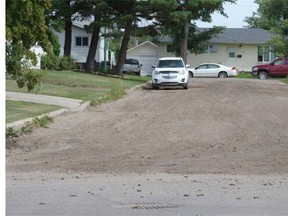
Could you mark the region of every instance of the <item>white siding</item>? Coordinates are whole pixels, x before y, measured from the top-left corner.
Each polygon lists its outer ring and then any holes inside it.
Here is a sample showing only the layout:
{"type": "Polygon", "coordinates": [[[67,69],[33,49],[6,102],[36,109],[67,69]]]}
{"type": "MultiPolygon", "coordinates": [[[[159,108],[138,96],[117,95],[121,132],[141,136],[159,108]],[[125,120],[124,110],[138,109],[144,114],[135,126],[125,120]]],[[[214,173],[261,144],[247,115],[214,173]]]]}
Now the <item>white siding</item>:
{"type": "MultiPolygon", "coordinates": [[[[71,52],[71,56],[79,63],[85,63],[88,54],[89,48],[91,41],[92,33],[88,33],[82,28],[73,25],[72,27],[72,31],[71,52]],[[76,37],[88,37],[88,46],[76,46],[76,37]]],[[[103,37],[100,37],[97,48],[95,59],[98,62],[104,61],[104,41],[103,37]]],[[[60,50],[60,56],[63,56],[64,52],[65,33],[64,31],[60,33],[53,30],[53,31],[58,37],[59,42],[61,47],[60,50]]]]}

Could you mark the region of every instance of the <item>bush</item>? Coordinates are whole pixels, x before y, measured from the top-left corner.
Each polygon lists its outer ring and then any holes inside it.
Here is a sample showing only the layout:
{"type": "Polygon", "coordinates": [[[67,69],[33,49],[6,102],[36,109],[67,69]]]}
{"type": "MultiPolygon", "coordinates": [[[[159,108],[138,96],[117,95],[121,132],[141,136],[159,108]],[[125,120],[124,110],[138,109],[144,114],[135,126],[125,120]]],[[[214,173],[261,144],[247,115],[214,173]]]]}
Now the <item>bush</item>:
{"type": "Polygon", "coordinates": [[[69,70],[76,69],[76,66],[75,61],[73,58],[65,56],[61,57],[57,57],[56,55],[52,54],[45,54],[47,55],[43,55],[41,59],[41,69],[56,70],[69,70]]]}
{"type": "Polygon", "coordinates": [[[59,57],[55,56],[57,55],[51,54],[45,54],[47,55],[42,55],[41,60],[41,69],[55,70],[59,70],[59,57]]]}
{"type": "Polygon", "coordinates": [[[73,58],[65,56],[61,57],[60,56],[59,66],[60,70],[69,70],[76,69],[76,67],[75,60],[73,58]]]}

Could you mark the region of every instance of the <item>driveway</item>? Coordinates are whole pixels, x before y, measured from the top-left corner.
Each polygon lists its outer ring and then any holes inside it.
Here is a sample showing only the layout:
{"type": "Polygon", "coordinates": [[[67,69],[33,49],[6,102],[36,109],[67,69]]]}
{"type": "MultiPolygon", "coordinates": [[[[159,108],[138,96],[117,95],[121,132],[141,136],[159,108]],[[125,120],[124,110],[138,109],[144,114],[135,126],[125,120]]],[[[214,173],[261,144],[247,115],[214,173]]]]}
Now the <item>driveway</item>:
{"type": "MultiPolygon", "coordinates": [[[[23,184],[29,188],[29,177],[33,185],[33,176],[40,172],[46,182],[68,173],[75,173],[75,176],[104,173],[108,179],[115,174],[122,176],[133,174],[138,176],[167,174],[171,175],[168,181],[178,175],[195,177],[204,175],[204,179],[209,180],[211,175],[220,181],[228,175],[236,178],[262,176],[257,182],[258,186],[269,185],[269,180],[271,176],[275,177],[270,189],[261,201],[253,215],[265,215],[260,210],[262,205],[267,205],[270,199],[279,200],[280,207],[271,203],[269,210],[276,208],[287,211],[281,203],[288,203],[288,198],[274,194],[276,188],[281,188],[284,194],[288,194],[288,190],[286,186],[288,169],[288,150],[287,146],[288,134],[288,86],[277,80],[211,79],[191,79],[188,90],[167,89],[156,91],[145,89],[137,89],[124,98],[115,102],[96,107],[92,107],[85,111],[73,113],[58,117],[48,128],[38,129],[32,133],[8,144],[6,165],[7,169],[7,190],[12,192],[8,197],[9,210],[13,213],[13,198],[18,197],[16,192],[11,189],[17,185],[22,188],[23,184]],[[29,173],[27,177],[22,177],[23,173],[29,173]]],[[[249,198],[258,199],[258,195],[249,194],[249,198]]],[[[248,193],[252,193],[251,189],[243,190],[248,193]]],[[[204,215],[213,215],[213,207],[211,212],[204,215]]],[[[41,179],[34,177],[39,180],[37,184],[41,185],[41,179]]],[[[185,186],[185,177],[181,184],[185,186]]]]}

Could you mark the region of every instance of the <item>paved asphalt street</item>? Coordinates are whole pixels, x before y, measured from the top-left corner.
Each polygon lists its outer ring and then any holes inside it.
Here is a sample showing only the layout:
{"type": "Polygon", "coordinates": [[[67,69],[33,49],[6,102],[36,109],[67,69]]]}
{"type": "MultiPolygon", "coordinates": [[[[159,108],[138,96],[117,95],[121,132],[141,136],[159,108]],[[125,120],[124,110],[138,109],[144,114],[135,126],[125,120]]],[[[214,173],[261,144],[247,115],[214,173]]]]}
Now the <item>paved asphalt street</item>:
{"type": "Polygon", "coordinates": [[[61,173],[33,172],[7,176],[6,203],[7,215],[70,215],[125,216],[143,215],[156,216],[176,216],[185,215],[197,216],[276,216],[287,215],[288,210],[287,203],[288,184],[286,176],[272,176],[210,175],[184,175],[153,173],[141,174],[84,174],[73,172],[61,173]]]}

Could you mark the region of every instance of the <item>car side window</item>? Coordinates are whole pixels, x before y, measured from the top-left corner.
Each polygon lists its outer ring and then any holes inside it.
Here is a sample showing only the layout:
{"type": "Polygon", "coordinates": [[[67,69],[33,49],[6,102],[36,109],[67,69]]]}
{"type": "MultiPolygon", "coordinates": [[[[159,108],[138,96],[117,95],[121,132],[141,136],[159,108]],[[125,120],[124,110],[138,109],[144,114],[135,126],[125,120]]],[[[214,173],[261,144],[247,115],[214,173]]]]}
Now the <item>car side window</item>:
{"type": "Polygon", "coordinates": [[[277,60],[274,62],[274,65],[282,65],[283,64],[283,60],[281,59],[277,60]]]}
{"type": "Polygon", "coordinates": [[[285,65],[288,65],[288,59],[285,59],[285,65]]]}
{"type": "Polygon", "coordinates": [[[207,66],[209,65],[204,64],[206,65],[202,65],[198,67],[196,68],[198,69],[207,69],[207,66]]]}
{"type": "Polygon", "coordinates": [[[219,68],[219,66],[218,65],[210,64],[209,63],[208,68],[211,69],[219,68]]]}

